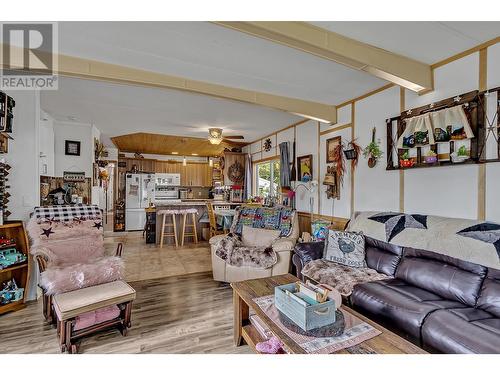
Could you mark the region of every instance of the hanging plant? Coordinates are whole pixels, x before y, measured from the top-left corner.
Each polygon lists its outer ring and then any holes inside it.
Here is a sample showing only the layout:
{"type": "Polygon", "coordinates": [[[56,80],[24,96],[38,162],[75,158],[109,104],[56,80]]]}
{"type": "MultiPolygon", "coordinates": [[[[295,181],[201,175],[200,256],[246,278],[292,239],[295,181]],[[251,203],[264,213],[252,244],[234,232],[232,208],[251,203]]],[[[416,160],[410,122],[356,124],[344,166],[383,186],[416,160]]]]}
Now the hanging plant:
{"type": "Polygon", "coordinates": [[[376,128],[374,127],[372,131],[372,138],[371,142],[367,145],[363,151],[363,156],[368,159],[368,165],[371,169],[372,168],[376,165],[377,161],[382,157],[383,153],[381,149],[380,148],[380,140],[375,141],[376,128]]]}
{"type": "Polygon", "coordinates": [[[346,160],[350,160],[353,173],[356,168],[358,163],[359,155],[362,149],[356,142],[356,140],[353,140],[346,144],[342,143],[337,144],[334,148],[332,155],[331,160],[334,164],[335,172],[337,176],[339,182],[342,187],[343,185],[343,178],[345,174],[346,170],[346,160]]]}
{"type": "Polygon", "coordinates": [[[343,177],[346,171],[346,166],[344,157],[343,152],[343,146],[340,142],[339,144],[335,146],[331,155],[331,160],[334,164],[333,167],[338,178],[340,185],[343,185],[343,177]]]}

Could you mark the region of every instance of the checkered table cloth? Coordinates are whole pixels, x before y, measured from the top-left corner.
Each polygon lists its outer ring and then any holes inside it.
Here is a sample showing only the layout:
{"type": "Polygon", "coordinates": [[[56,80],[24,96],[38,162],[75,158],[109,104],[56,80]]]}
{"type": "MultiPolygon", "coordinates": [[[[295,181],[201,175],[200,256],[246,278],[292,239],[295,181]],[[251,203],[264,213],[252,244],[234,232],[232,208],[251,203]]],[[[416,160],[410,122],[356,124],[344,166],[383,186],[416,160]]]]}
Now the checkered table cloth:
{"type": "Polygon", "coordinates": [[[96,205],[85,205],[63,205],[59,206],[37,207],[35,209],[33,215],[37,220],[44,219],[49,219],[57,221],[70,221],[76,218],[83,219],[102,219],[102,210],[96,205]]]}

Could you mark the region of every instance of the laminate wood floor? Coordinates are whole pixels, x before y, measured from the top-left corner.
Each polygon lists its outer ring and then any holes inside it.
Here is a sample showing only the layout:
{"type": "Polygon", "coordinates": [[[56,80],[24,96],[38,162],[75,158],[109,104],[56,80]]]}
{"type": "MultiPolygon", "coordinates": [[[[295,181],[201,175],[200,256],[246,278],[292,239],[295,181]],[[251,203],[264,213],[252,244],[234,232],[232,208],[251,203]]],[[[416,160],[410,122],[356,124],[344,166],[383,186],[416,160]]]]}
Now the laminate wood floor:
{"type": "MultiPolygon", "coordinates": [[[[165,278],[130,282],[137,292],[137,298],[133,306],[132,325],[127,337],[123,337],[116,328],[84,338],[80,342],[79,353],[104,353],[251,353],[249,346],[235,347],[233,343],[233,325],[232,290],[230,286],[213,281],[211,273],[196,273],[165,278]]],[[[0,316],[0,353],[60,353],[55,328],[43,321],[40,301],[29,303],[25,309],[12,313],[0,316]]]]}
{"type": "MultiPolygon", "coordinates": [[[[118,241],[124,244],[123,256],[125,263],[125,279],[137,290],[137,298],[133,306],[132,325],[127,337],[122,337],[118,330],[113,329],[81,339],[79,352],[88,353],[251,353],[250,347],[245,346],[237,348],[233,344],[233,325],[232,290],[229,285],[222,285],[212,279],[209,243],[205,242],[197,244],[187,244],[183,247],[147,245],[140,232],[127,232],[119,233],[105,232],[105,250],[110,255],[114,254],[118,241]]],[[[0,316],[0,353],[60,353],[55,328],[43,321],[41,301],[29,303],[26,309],[0,316]]]]}
{"type": "Polygon", "coordinates": [[[125,262],[125,280],[129,282],[134,281],[145,280],[203,272],[211,272],[211,259],[209,242],[187,243],[182,247],[176,247],[172,245],[166,245],[162,248],[154,244],[146,244],[141,232],[123,232],[119,233],[105,232],[105,247],[108,254],[113,255],[116,249],[116,244],[119,242],[123,243],[123,258],[125,262]]]}

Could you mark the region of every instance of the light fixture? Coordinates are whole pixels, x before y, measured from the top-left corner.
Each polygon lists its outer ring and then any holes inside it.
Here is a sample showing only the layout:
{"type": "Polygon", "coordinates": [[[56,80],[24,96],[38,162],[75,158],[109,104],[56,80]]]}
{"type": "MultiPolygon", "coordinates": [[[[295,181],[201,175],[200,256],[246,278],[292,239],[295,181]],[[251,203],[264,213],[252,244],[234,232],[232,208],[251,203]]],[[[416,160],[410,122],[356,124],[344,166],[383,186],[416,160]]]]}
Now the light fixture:
{"type": "Polygon", "coordinates": [[[171,152],[172,155],[178,155],[178,152],[171,152]]]}
{"type": "Polygon", "coordinates": [[[187,160],[185,155],[183,158],[182,164],[183,166],[187,166],[187,160]]]}
{"type": "Polygon", "coordinates": [[[220,128],[209,128],[209,132],[208,139],[211,144],[215,145],[219,145],[222,141],[223,140],[222,135],[222,129],[220,128]]]}
{"type": "Polygon", "coordinates": [[[209,158],[209,167],[213,167],[213,159],[211,158],[209,158]]]}
{"type": "Polygon", "coordinates": [[[198,154],[197,153],[193,153],[190,155],[194,156],[198,156],[198,154]]]}

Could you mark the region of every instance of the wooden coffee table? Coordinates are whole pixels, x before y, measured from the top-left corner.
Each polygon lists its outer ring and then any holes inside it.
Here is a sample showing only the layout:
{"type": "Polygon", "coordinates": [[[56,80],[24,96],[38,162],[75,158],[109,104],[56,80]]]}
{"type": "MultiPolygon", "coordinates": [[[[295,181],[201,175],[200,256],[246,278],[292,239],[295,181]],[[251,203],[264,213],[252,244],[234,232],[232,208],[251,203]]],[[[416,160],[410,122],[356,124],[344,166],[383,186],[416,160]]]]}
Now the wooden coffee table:
{"type": "MultiPolygon", "coordinates": [[[[240,346],[243,340],[255,351],[256,344],[265,340],[249,322],[249,307],[258,315],[274,334],[277,337],[282,341],[291,353],[306,354],[306,352],[279,328],[259,307],[253,300],[255,298],[273,294],[275,286],[297,282],[299,279],[292,275],[288,274],[279,276],[231,283],[233,290],[234,320],[234,337],[235,345],[240,346]]],[[[358,354],[365,353],[388,354],[422,354],[426,352],[408,341],[365,317],[359,313],[346,306],[342,306],[342,309],[356,316],[382,332],[380,335],[349,348],[341,350],[335,353],[342,354],[358,354]]]]}

